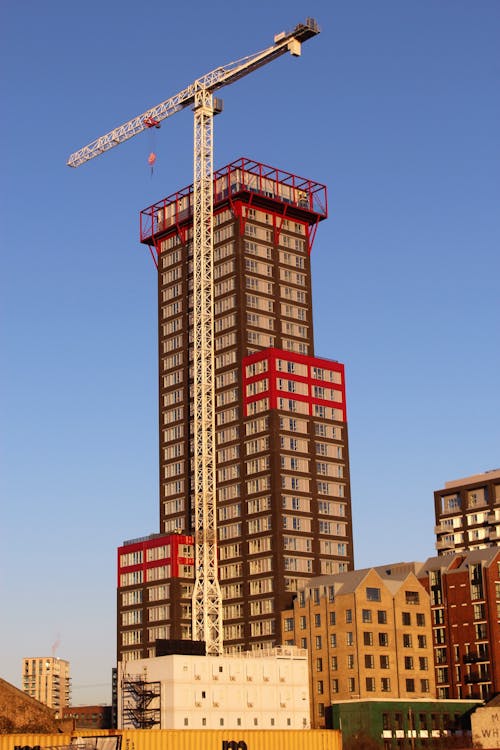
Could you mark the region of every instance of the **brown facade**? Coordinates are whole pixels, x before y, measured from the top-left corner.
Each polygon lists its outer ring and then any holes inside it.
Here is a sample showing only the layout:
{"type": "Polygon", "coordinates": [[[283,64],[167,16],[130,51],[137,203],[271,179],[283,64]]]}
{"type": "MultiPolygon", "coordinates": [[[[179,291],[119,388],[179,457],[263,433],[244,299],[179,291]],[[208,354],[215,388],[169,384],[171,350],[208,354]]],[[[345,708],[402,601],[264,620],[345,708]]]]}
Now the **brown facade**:
{"type": "Polygon", "coordinates": [[[500,468],[462,479],[446,482],[444,488],[434,492],[436,528],[436,548],[439,555],[447,555],[475,549],[483,549],[490,546],[497,547],[500,539],[500,468]]]}
{"type": "Polygon", "coordinates": [[[500,549],[491,548],[459,554],[428,559],[419,574],[419,578],[430,594],[437,698],[450,698],[487,700],[500,691],[500,549]]]}
{"type": "Polygon", "coordinates": [[[189,638],[191,630],[191,597],[194,572],[194,541],[192,536],[177,534],[153,534],[147,537],[128,541],[118,549],[117,560],[118,579],[117,584],[117,660],[156,657],[156,641],[161,640],[180,640],[189,638]]]}
{"type": "Polygon", "coordinates": [[[111,706],[96,705],[90,706],[76,706],[64,708],[62,713],[63,719],[67,719],[73,721],[73,729],[109,729],[112,727],[111,722],[111,716],[112,710],[111,706]]]}
{"type": "Polygon", "coordinates": [[[325,709],[333,703],[346,700],[430,699],[435,695],[429,596],[416,577],[417,564],[402,564],[362,570],[314,579],[297,595],[291,610],[282,613],[282,636],[285,644],[308,648],[310,667],[310,698],[312,727],[325,727],[325,709]]]}
{"type": "MultiPolygon", "coordinates": [[[[290,604],[291,596],[314,575],[351,569],[353,562],[352,530],[344,373],[341,363],[314,358],[311,287],[310,252],[318,222],[326,217],[326,189],[321,185],[242,159],[216,173],[214,205],[214,271],[217,486],[219,576],[224,602],[224,643],[228,652],[279,644],[280,609],[290,604]]],[[[187,188],[143,212],[141,236],[158,254],[160,481],[160,534],[190,534],[193,530],[192,303],[192,188],[187,188]]],[[[190,638],[190,613],[180,636],[190,638]]],[[[172,617],[164,623],[173,631],[175,624],[172,617]]],[[[189,583],[183,587],[190,603],[189,583]]]]}

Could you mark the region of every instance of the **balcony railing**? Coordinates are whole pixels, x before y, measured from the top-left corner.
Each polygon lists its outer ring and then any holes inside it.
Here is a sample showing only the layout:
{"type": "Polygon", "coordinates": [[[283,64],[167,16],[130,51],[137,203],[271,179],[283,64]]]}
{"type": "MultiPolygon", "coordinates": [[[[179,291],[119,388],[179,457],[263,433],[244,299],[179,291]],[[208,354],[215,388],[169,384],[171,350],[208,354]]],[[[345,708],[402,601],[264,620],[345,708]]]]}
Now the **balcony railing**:
{"type": "MultiPolygon", "coordinates": [[[[233,199],[238,193],[274,201],[300,212],[307,212],[313,222],[327,217],[327,192],[325,186],[310,180],[252,160],[241,158],[214,173],[213,192],[213,200],[214,206],[233,199]]],[[[141,211],[140,240],[147,244],[151,244],[154,236],[191,219],[193,215],[194,205],[193,184],[141,211]]]]}

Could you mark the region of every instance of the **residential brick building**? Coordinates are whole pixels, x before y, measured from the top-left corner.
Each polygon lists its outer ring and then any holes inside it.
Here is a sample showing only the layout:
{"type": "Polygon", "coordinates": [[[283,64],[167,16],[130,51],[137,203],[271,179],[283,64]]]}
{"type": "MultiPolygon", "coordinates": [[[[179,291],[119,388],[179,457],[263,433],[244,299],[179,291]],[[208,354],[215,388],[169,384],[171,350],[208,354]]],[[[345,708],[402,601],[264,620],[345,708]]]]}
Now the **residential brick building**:
{"type": "Polygon", "coordinates": [[[493,547],[427,559],[418,575],[419,580],[429,593],[432,618],[432,636],[438,698],[451,698],[488,700],[500,691],[500,549],[493,547]]]}
{"type": "Polygon", "coordinates": [[[429,595],[415,576],[420,566],[416,563],[402,563],[312,579],[298,592],[292,608],[282,613],[282,636],[284,643],[309,649],[311,720],[313,728],[325,727],[325,709],[337,701],[353,699],[427,699],[435,696],[435,689],[429,595]]]}

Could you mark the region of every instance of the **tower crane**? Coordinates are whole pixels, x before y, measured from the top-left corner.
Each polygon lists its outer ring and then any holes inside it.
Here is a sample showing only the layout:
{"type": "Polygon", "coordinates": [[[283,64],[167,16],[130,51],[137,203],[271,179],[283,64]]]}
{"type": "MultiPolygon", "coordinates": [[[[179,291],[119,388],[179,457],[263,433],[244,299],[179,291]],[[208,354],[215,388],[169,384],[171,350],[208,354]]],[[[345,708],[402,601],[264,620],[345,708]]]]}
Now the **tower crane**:
{"type": "Polygon", "coordinates": [[[66,164],[71,167],[77,167],[151,127],[159,127],[160,122],[181,110],[191,106],[194,112],[193,239],[193,314],[194,404],[194,510],[195,564],[196,570],[192,601],[192,639],[206,641],[206,654],[217,655],[223,653],[222,597],[218,577],[217,543],[214,356],[213,243],[212,223],[213,203],[213,116],[222,110],[222,103],[212,95],[215,91],[238,80],[288,52],[297,57],[301,55],[301,44],[320,32],[315,19],[307,18],[305,22],[297,25],[292,31],[276,34],[273,45],[264,50],[217,68],[203,76],[175,95],[95,140],[70,156],[66,164]]]}

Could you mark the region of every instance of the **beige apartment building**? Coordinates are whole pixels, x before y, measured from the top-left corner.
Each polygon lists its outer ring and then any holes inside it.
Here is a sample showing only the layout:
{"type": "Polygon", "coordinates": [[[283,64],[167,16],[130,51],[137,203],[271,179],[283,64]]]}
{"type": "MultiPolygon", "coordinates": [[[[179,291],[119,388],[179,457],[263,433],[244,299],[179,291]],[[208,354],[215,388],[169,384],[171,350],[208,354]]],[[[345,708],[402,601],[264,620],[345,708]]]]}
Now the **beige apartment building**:
{"type": "Polygon", "coordinates": [[[70,663],[65,660],[52,656],[48,657],[24,657],[23,662],[22,687],[24,693],[54,709],[60,710],[70,705],[71,682],[70,677],[70,663]]]}
{"type": "Polygon", "coordinates": [[[416,577],[420,564],[402,563],[314,578],[299,592],[291,609],[282,612],[282,640],[284,644],[308,649],[310,674],[311,728],[325,727],[325,708],[338,701],[353,699],[429,699],[435,697],[435,685],[429,596],[416,577]]]}

